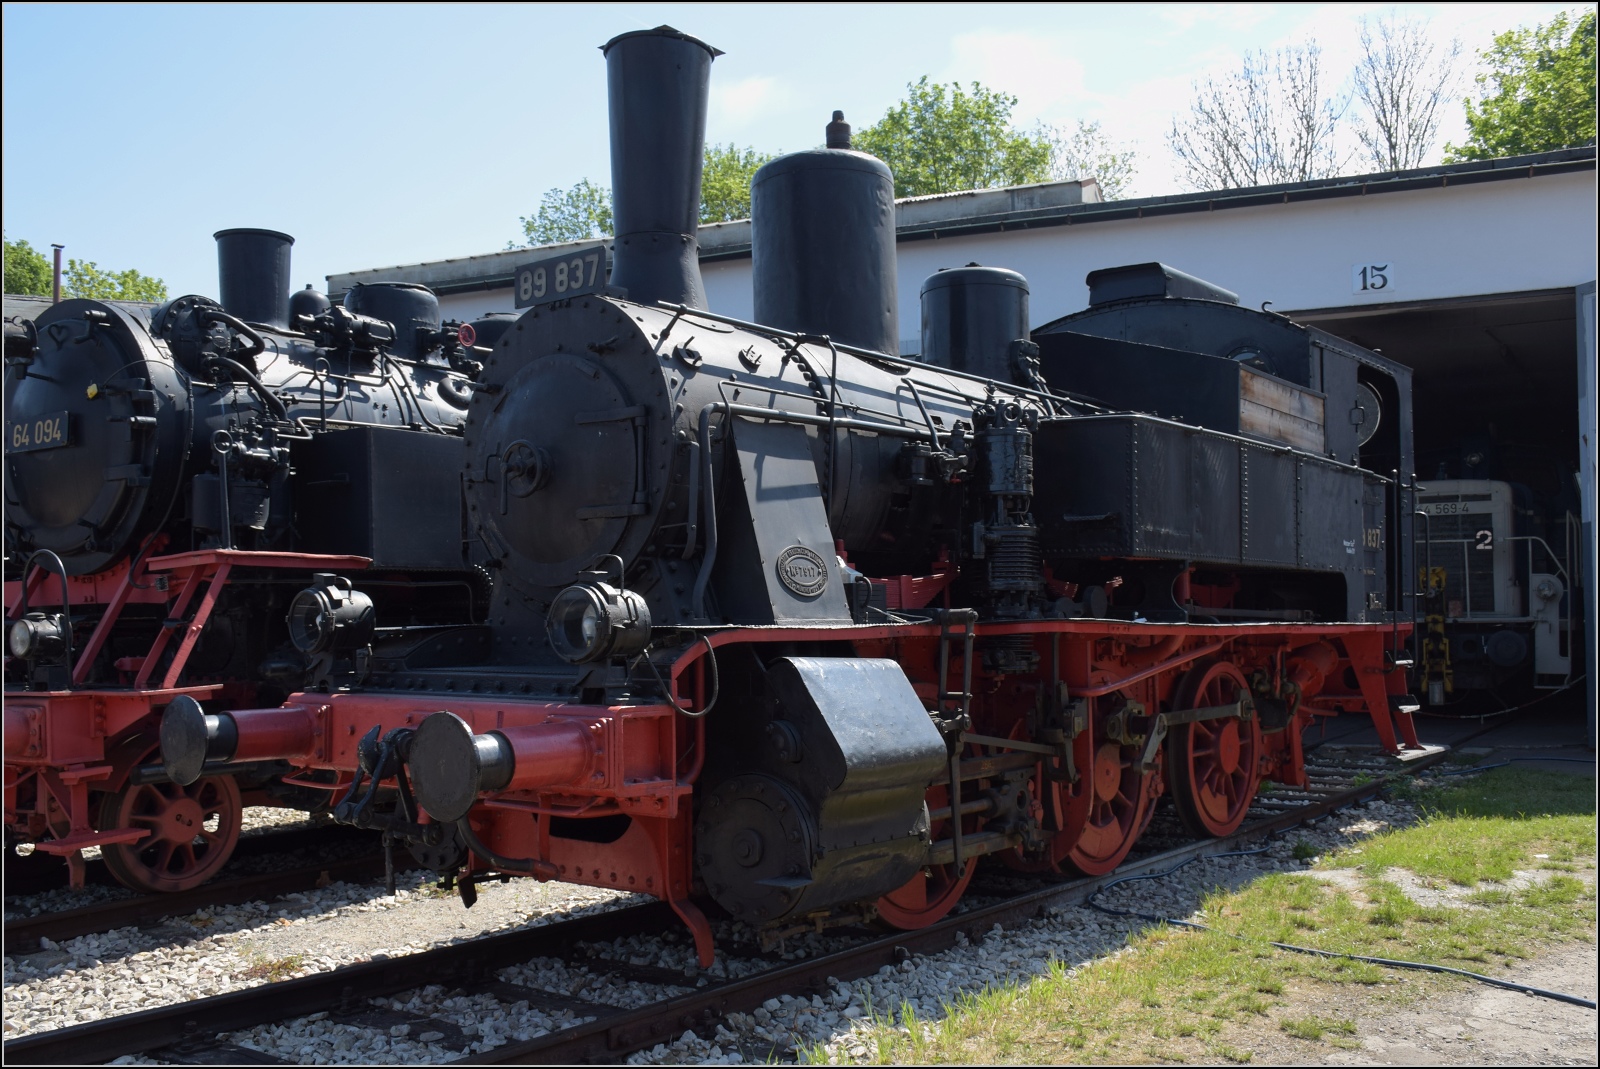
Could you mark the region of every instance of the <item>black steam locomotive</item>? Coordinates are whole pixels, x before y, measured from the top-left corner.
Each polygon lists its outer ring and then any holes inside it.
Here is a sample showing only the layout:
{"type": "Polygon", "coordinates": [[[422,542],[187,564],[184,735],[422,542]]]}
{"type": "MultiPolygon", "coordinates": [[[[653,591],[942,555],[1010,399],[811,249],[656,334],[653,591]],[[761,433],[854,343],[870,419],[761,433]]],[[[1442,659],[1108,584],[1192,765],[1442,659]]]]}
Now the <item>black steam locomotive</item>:
{"type": "MultiPolygon", "coordinates": [[[[488,589],[462,562],[456,488],[436,482],[412,485],[416,468],[453,468],[476,360],[457,328],[442,325],[435,296],[422,287],[398,284],[361,287],[336,308],[319,292],[289,293],[290,237],[248,228],[217,233],[221,301],[187,295],[154,307],[69,299],[7,326],[5,344],[5,489],[7,606],[6,823],[9,834],[76,861],[83,846],[101,845],[116,875],[142,889],[176,889],[197,884],[224,863],[238,830],[241,798],[233,777],[214,777],[187,794],[138,771],[154,753],[156,711],[181,692],[221,706],[274,701],[305,684],[313,657],[295,648],[284,618],[291,598],[316,571],[368,569],[371,596],[389,621],[416,625],[471,621],[488,589]],[[197,804],[208,834],[191,844],[178,817],[197,804]],[[403,525],[381,521],[403,501],[411,514],[403,525]]],[[[272,783],[269,769],[240,770],[246,787],[272,783]]]]}
{"type": "MultiPolygon", "coordinates": [[[[693,931],[703,964],[714,954],[706,902],[766,932],[871,920],[912,928],[938,919],[959,900],[980,856],[1028,870],[1110,871],[1127,854],[1163,793],[1198,834],[1236,829],[1261,779],[1305,784],[1301,731],[1318,716],[1368,714],[1393,753],[1417,753],[1404,672],[1407,495],[1390,472],[1410,465],[1409,373],[1383,358],[1239,305],[1232,295],[1157,264],[1096,273],[1091,308],[1029,334],[1025,279],[976,267],[937,274],[923,289],[925,364],[895,354],[893,181],[883,163],[851,149],[842,115],[828,129],[828,147],[767,164],[752,187],[756,324],[705,310],[694,236],[712,47],[665,26],[607,43],[616,234],[614,274],[530,307],[484,356],[453,462],[415,475],[462,492],[459,538],[440,542],[484,565],[494,584],[487,619],[443,629],[399,626],[360,610],[361,575],[325,578],[299,595],[289,623],[328,655],[305,688],[278,704],[222,710],[181,694],[167,701],[161,727],[162,772],[180,785],[260,761],[289,761],[296,785],[327,790],[337,819],[384,831],[456,881],[469,905],[477,877],[494,871],[640,891],[668,901],[693,931]]],[[[383,495],[351,470],[348,494],[375,505],[383,495]]]]}

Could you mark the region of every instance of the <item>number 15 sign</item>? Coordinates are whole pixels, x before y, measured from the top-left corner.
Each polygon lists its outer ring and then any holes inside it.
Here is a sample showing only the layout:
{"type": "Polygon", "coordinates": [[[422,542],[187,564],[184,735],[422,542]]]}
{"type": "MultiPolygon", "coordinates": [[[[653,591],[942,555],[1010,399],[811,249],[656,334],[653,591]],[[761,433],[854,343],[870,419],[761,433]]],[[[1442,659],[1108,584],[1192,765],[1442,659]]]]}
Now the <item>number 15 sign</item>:
{"type": "Polygon", "coordinates": [[[1388,291],[1393,288],[1394,282],[1392,262],[1355,264],[1352,268],[1352,293],[1364,293],[1388,291]]]}
{"type": "Polygon", "coordinates": [[[606,285],[605,244],[597,243],[516,267],[514,278],[515,307],[520,308],[599,291],[606,285]]]}

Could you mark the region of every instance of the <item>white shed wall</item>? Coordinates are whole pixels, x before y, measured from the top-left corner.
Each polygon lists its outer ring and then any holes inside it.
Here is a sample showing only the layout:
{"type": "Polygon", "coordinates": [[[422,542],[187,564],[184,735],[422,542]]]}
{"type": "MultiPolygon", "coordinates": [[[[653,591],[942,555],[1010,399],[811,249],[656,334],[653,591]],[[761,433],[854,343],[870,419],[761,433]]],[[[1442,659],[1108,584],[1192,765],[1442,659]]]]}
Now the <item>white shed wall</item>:
{"type": "MultiPolygon", "coordinates": [[[[919,291],[922,280],[940,268],[975,262],[1018,270],[1030,280],[1035,325],[1086,306],[1085,275],[1098,268],[1158,260],[1237,292],[1248,307],[1270,300],[1277,311],[1360,306],[1573,287],[1596,279],[1596,171],[1588,170],[1537,178],[1259,206],[901,242],[899,249],[900,337],[909,340],[919,336],[919,291]],[[1381,290],[1358,293],[1351,282],[1354,268],[1367,263],[1390,265],[1388,286],[1381,290]]],[[[751,263],[746,257],[701,265],[711,309],[743,319],[752,316],[751,263]]],[[[514,309],[507,289],[445,296],[441,302],[447,317],[464,318],[487,311],[514,309]]]]}

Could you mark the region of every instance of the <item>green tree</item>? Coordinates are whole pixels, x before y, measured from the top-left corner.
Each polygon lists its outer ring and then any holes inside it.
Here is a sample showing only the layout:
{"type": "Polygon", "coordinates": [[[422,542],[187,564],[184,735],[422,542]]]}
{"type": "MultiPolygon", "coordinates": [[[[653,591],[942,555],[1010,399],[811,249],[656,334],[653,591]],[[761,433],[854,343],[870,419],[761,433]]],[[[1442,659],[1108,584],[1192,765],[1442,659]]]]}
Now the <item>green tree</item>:
{"type": "Polygon", "coordinates": [[[508,242],[507,249],[511,249],[610,236],[613,231],[610,189],[583,179],[568,189],[553,188],[546,192],[535,215],[520,218],[525,240],[508,242]]]}
{"type": "Polygon", "coordinates": [[[67,267],[63,272],[62,297],[151,302],[165,301],[169,295],[163,279],[146,276],[133,268],[118,272],[101,270],[95,262],[69,258],[67,267]]]}
{"type": "Polygon", "coordinates": [[[1547,23],[1532,29],[1511,30],[1496,36],[1491,47],[1479,53],[1487,69],[1477,74],[1478,100],[1465,99],[1468,140],[1463,146],[1447,145],[1446,162],[1511,156],[1596,142],[1596,12],[1591,8],[1574,22],[1564,11],[1547,23]]]}
{"type": "Polygon", "coordinates": [[[750,218],[751,202],[750,186],[755,172],[775,156],[747,147],[741,150],[733,143],[725,145],[706,145],[704,154],[700,222],[704,224],[750,218]]]}
{"type": "Polygon", "coordinates": [[[856,133],[852,146],[881,158],[893,170],[897,198],[1047,181],[1051,178],[1052,146],[1047,140],[1012,128],[1009,116],[1018,99],[972,82],[970,94],[957,83],[938,85],[925,76],[908,86],[908,98],[890,108],[879,122],[856,133]]]}
{"type": "Polygon", "coordinates": [[[33,249],[25,239],[14,242],[4,238],[4,292],[11,294],[49,296],[52,288],[52,267],[50,261],[41,253],[33,249]]]}
{"type": "Polygon", "coordinates": [[[1092,179],[1097,182],[1103,200],[1118,200],[1129,196],[1133,178],[1137,171],[1137,154],[1130,149],[1119,148],[1102,133],[1100,123],[1078,120],[1075,127],[1039,125],[1035,135],[1050,146],[1050,177],[1062,181],[1092,179]]]}

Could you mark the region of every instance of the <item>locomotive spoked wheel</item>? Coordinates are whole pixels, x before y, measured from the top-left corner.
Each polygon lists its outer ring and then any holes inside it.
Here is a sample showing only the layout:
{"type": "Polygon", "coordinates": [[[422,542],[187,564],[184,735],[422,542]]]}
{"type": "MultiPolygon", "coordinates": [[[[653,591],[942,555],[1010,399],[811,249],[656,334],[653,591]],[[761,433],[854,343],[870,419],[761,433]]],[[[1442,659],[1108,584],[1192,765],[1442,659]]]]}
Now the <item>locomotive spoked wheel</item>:
{"type": "Polygon", "coordinates": [[[1079,873],[1092,876],[1108,873],[1123,861],[1148,823],[1153,811],[1160,769],[1147,775],[1138,769],[1139,749],[1102,741],[1095,749],[1093,762],[1085,775],[1088,798],[1088,816],[1076,841],[1066,853],[1064,860],[1079,873]]]}
{"type": "MultiPolygon", "coordinates": [[[[891,927],[903,930],[914,930],[933,924],[946,916],[959,900],[971,881],[977,866],[978,858],[968,858],[964,874],[958,875],[954,865],[934,865],[926,867],[900,888],[881,897],[876,904],[880,919],[891,927]]],[[[931,810],[948,806],[948,788],[940,786],[929,789],[926,802],[931,810]]],[[[949,834],[949,824],[948,820],[935,822],[931,827],[932,839],[936,842],[949,834]]]]}
{"type": "MultiPolygon", "coordinates": [[[[1020,847],[996,855],[1007,867],[1024,872],[1059,872],[1064,860],[1081,833],[1087,820],[1093,795],[1090,776],[1081,773],[1076,783],[1064,778],[1052,779],[1046,772],[1045,762],[1040,762],[1028,787],[1035,798],[1039,822],[1048,839],[1044,849],[1029,853],[1020,847]]],[[[1085,732],[1074,741],[1074,763],[1079,770],[1089,768],[1092,754],[1092,741],[1089,733],[1085,732]]],[[[1019,720],[1007,737],[1014,739],[1027,739],[1028,733],[1026,720],[1019,720]]]]}
{"type": "MultiPolygon", "coordinates": [[[[1217,837],[1232,833],[1243,823],[1258,782],[1257,773],[1262,743],[1259,724],[1254,718],[1245,721],[1233,717],[1178,725],[1169,732],[1167,743],[1167,770],[1175,807],[1186,828],[1195,835],[1217,837]]],[[[1231,704],[1250,688],[1244,674],[1230,662],[1217,662],[1189,674],[1175,691],[1174,708],[1179,710],[1231,704]]]]}
{"type": "Polygon", "coordinates": [[[103,796],[100,812],[100,829],[139,828],[152,833],[138,842],[104,846],[101,853],[111,874],[126,887],[145,893],[169,893],[189,890],[211,879],[231,857],[240,837],[243,807],[237,782],[230,776],[205,777],[186,787],[171,783],[127,784],[120,790],[103,796]]]}

